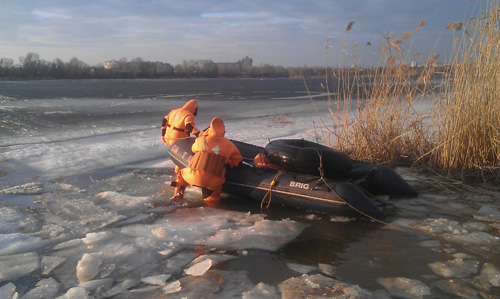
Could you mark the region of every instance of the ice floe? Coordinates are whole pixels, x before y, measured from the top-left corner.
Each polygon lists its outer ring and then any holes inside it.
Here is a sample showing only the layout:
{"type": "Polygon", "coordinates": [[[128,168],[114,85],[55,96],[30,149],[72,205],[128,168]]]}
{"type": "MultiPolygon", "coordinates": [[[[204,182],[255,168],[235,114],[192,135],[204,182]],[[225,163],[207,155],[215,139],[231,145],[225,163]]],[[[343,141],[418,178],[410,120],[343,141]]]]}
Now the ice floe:
{"type": "Polygon", "coordinates": [[[99,268],[103,262],[103,254],[100,252],[93,253],[85,253],[80,260],[76,268],[76,274],[79,281],[83,282],[91,280],[98,275],[100,271],[99,268]]]}
{"type": "Polygon", "coordinates": [[[457,259],[441,262],[443,261],[436,262],[429,264],[429,267],[437,274],[446,278],[455,277],[459,278],[462,277],[467,277],[478,272],[479,262],[475,260],[465,260],[458,258],[457,259]]]}
{"type": "Polygon", "coordinates": [[[158,275],[145,277],[140,279],[142,282],[153,285],[158,285],[163,286],[167,284],[167,280],[173,275],[169,274],[160,274],[158,275]]]}
{"type": "Polygon", "coordinates": [[[494,265],[489,263],[485,263],[482,267],[481,269],[481,273],[479,277],[480,278],[487,282],[493,287],[500,287],[500,269],[494,265]]]}
{"type": "Polygon", "coordinates": [[[311,272],[317,269],[317,267],[305,265],[294,263],[286,263],[287,266],[291,269],[299,273],[304,274],[311,272]]]}
{"type": "Polygon", "coordinates": [[[381,278],[377,281],[393,296],[400,298],[425,298],[431,294],[430,288],[422,282],[417,280],[410,279],[403,277],[390,277],[386,278],[381,278]]]}
{"type": "Polygon", "coordinates": [[[253,289],[249,291],[243,292],[242,297],[244,299],[252,299],[256,298],[267,299],[276,299],[280,298],[276,287],[260,282],[253,289]]]}
{"type": "Polygon", "coordinates": [[[40,265],[39,257],[37,253],[33,252],[23,253],[17,254],[0,256],[0,281],[5,281],[23,276],[29,274],[35,270],[39,269],[40,265]]]}
{"type": "Polygon", "coordinates": [[[487,232],[477,231],[478,229],[482,230],[486,229],[485,225],[480,223],[466,222],[468,223],[461,223],[457,221],[443,218],[436,219],[415,220],[403,219],[399,219],[394,222],[395,225],[399,225],[403,227],[415,228],[419,231],[424,232],[436,237],[442,238],[448,241],[470,244],[488,245],[490,246],[500,244],[500,237],[491,234],[487,232]]]}
{"type": "Polygon", "coordinates": [[[184,270],[184,272],[188,275],[196,276],[200,276],[204,274],[211,268],[212,264],[212,260],[211,259],[207,259],[203,261],[193,265],[190,267],[184,270]]]}
{"type": "Polygon", "coordinates": [[[30,299],[41,298],[54,298],[55,296],[58,292],[60,288],[60,283],[55,280],[56,279],[51,278],[47,278],[39,281],[34,288],[27,292],[22,298],[30,299]]]}
{"type": "Polygon", "coordinates": [[[487,220],[492,221],[490,220],[496,221],[500,221],[500,211],[497,207],[490,205],[483,205],[474,215],[474,217],[480,220],[487,220]]]}
{"type": "Polygon", "coordinates": [[[41,264],[42,274],[47,275],[48,275],[57,267],[66,261],[67,259],[63,257],[55,256],[43,256],[41,260],[41,264]]]}
{"type": "Polygon", "coordinates": [[[353,285],[317,274],[312,275],[304,274],[302,276],[288,279],[281,283],[280,288],[281,294],[281,298],[351,298],[371,298],[372,294],[367,290],[361,288],[357,285],[353,285]]]}
{"type": "Polygon", "coordinates": [[[16,291],[16,286],[12,283],[8,283],[0,287],[0,298],[13,299],[15,299],[19,297],[19,295],[16,291]]]}
{"type": "Polygon", "coordinates": [[[38,249],[44,246],[47,242],[38,237],[33,237],[29,235],[18,233],[8,234],[0,235],[0,256],[24,252],[31,251],[38,249]]]}

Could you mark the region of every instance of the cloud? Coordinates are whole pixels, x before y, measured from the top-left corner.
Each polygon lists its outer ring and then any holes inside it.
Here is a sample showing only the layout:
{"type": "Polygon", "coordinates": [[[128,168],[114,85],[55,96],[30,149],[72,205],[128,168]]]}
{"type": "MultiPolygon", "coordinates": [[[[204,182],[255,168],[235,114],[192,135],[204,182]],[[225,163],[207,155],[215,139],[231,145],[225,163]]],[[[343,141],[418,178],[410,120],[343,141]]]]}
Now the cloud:
{"type": "Polygon", "coordinates": [[[414,30],[422,18],[427,18],[427,25],[418,36],[422,43],[415,43],[415,47],[430,50],[441,34],[442,42],[447,42],[451,38],[442,33],[447,23],[463,19],[470,4],[469,0],[445,1],[437,2],[432,0],[410,1],[383,0],[375,1],[364,0],[354,1],[343,0],[333,1],[267,1],[262,0],[244,1],[161,1],[157,0],[135,1],[130,0],[88,1],[70,0],[66,1],[40,0],[35,2],[19,1],[7,1],[2,4],[0,30],[0,56],[14,58],[21,53],[33,52],[39,53],[42,59],[60,58],[64,60],[77,57],[91,64],[113,59],[141,57],[147,60],[158,60],[178,64],[184,59],[212,59],[216,61],[234,61],[248,55],[256,62],[286,65],[320,65],[324,62],[323,51],[325,38],[333,38],[331,53],[340,53],[342,41],[349,45],[371,43],[375,45],[389,32],[394,32],[394,36],[401,36],[405,32],[414,30]],[[345,25],[351,21],[355,21],[354,28],[345,35],[345,25]]]}

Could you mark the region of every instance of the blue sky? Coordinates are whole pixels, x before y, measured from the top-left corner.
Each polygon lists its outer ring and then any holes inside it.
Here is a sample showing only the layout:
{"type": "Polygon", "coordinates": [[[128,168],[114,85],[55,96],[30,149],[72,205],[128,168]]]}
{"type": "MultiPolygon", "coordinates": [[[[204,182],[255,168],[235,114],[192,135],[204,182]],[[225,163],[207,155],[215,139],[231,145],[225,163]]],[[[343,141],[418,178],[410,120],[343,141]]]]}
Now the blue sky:
{"type": "MultiPolygon", "coordinates": [[[[362,57],[365,62],[376,64],[380,43],[390,31],[395,39],[407,32],[414,32],[421,20],[425,18],[426,24],[419,33],[405,42],[403,49],[409,54],[421,52],[421,57],[428,57],[432,54],[441,53],[440,62],[445,61],[454,33],[444,28],[452,21],[465,22],[487,4],[485,0],[336,0],[284,1],[262,0],[234,1],[195,1],[185,0],[173,1],[147,0],[143,1],[121,0],[98,1],[82,0],[51,1],[47,0],[0,0],[0,58],[11,58],[17,64],[20,57],[32,52],[39,54],[41,59],[49,61],[59,58],[66,62],[75,57],[91,65],[110,60],[141,58],[147,61],[159,61],[177,64],[185,60],[210,59],[216,62],[227,62],[236,61],[246,56],[253,58],[254,65],[269,64],[287,66],[325,66],[325,39],[329,39],[328,65],[335,65],[340,61],[342,43],[345,39],[347,54],[355,54],[355,64],[362,57]],[[345,34],[346,25],[351,21],[355,22],[351,30],[345,34]],[[353,49],[356,42],[359,46],[353,49]],[[369,42],[371,46],[364,47],[369,42]]],[[[343,55],[343,63],[351,63],[347,55],[343,55]]]]}

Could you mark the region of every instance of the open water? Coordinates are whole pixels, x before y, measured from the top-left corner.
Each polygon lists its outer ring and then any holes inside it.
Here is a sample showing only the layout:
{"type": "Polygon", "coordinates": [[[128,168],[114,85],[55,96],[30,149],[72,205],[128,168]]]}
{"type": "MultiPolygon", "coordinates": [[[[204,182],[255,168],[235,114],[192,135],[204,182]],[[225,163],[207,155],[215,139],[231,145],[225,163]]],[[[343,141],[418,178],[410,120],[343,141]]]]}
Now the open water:
{"type": "Polygon", "coordinates": [[[321,85],[324,79],[308,79],[309,96],[302,79],[277,79],[108,80],[72,80],[0,82],[0,298],[13,298],[15,294],[51,298],[81,298],[85,296],[98,298],[173,297],[273,298],[344,294],[357,298],[457,298],[500,298],[500,225],[499,198],[497,194],[476,191],[456,193],[437,188],[430,177],[412,169],[397,169],[421,194],[416,198],[379,198],[387,202],[391,212],[385,220],[389,225],[273,206],[261,212],[259,202],[227,195],[219,208],[202,207],[200,190],[189,188],[184,205],[152,210],[147,204],[153,200],[172,197],[173,188],[166,184],[173,179],[173,165],[160,138],[162,116],[193,98],[199,101],[198,128],[205,129],[215,115],[225,120],[227,137],[263,146],[272,138],[302,138],[316,142],[322,133],[321,122],[332,125],[328,103],[321,85]]]}

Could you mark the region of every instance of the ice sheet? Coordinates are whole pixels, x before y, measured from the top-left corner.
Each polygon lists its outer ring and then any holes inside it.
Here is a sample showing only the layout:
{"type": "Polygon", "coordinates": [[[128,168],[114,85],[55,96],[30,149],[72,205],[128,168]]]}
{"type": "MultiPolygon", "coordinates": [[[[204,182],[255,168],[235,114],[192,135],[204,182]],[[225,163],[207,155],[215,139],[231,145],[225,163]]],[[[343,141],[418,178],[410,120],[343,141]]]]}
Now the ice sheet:
{"type": "MultiPolygon", "coordinates": [[[[171,196],[172,188],[165,183],[175,178],[172,161],[168,160],[167,149],[159,138],[161,119],[169,109],[177,107],[193,96],[191,92],[174,95],[167,92],[136,97],[133,93],[113,98],[102,97],[82,98],[73,97],[20,99],[0,97],[0,112],[9,115],[11,121],[1,123],[8,132],[0,141],[0,296],[42,296],[48,298],[68,298],[115,297],[120,298],[164,296],[191,297],[215,293],[221,297],[268,298],[311,296],[320,291],[361,298],[369,297],[371,292],[380,296],[420,296],[435,288],[453,296],[473,296],[499,286],[499,267],[487,261],[498,254],[500,226],[492,221],[500,220],[499,205],[493,196],[473,193],[461,196],[447,193],[425,192],[416,198],[395,201],[383,195],[380,200],[397,208],[399,220],[392,222],[426,236],[416,243],[423,252],[439,253],[439,257],[423,264],[426,273],[434,271],[430,283],[397,275],[388,277],[378,271],[381,256],[372,256],[370,267],[362,269],[373,276],[363,282],[377,284],[369,290],[332,278],[342,277],[342,252],[351,246],[352,238],[363,239],[379,228],[342,217],[322,215],[307,212],[296,218],[308,225],[326,221],[317,227],[335,225],[335,232],[315,231],[322,244],[308,244],[306,226],[291,219],[268,217],[264,214],[216,209],[189,205],[150,209],[149,202],[171,196]],[[248,269],[219,270],[232,262],[259,252],[272,253],[281,258],[281,249],[291,244],[292,259],[285,262],[297,275],[274,285],[259,282],[248,269]],[[303,248],[312,250],[311,255],[329,256],[316,267],[307,262],[303,248]],[[435,211],[449,213],[467,220],[435,215],[435,211]],[[460,255],[462,246],[473,246],[468,256],[460,255]],[[361,233],[354,228],[364,226],[361,233]],[[381,290],[380,280],[387,291],[381,290]]],[[[200,98],[200,112],[196,119],[198,128],[204,129],[216,114],[224,119],[228,138],[263,146],[272,138],[300,138],[328,143],[321,131],[319,118],[331,124],[328,103],[320,92],[315,94],[319,115],[313,109],[310,100],[301,93],[282,95],[257,91],[244,94],[243,89],[233,94],[206,92],[193,95],[200,98]]],[[[413,185],[422,187],[426,176],[412,169],[398,168],[398,172],[413,185]]],[[[194,187],[187,192],[190,199],[201,196],[199,190],[194,187]]],[[[45,84],[25,82],[21,84],[45,84]]],[[[398,244],[396,238],[389,241],[398,244]]]]}

